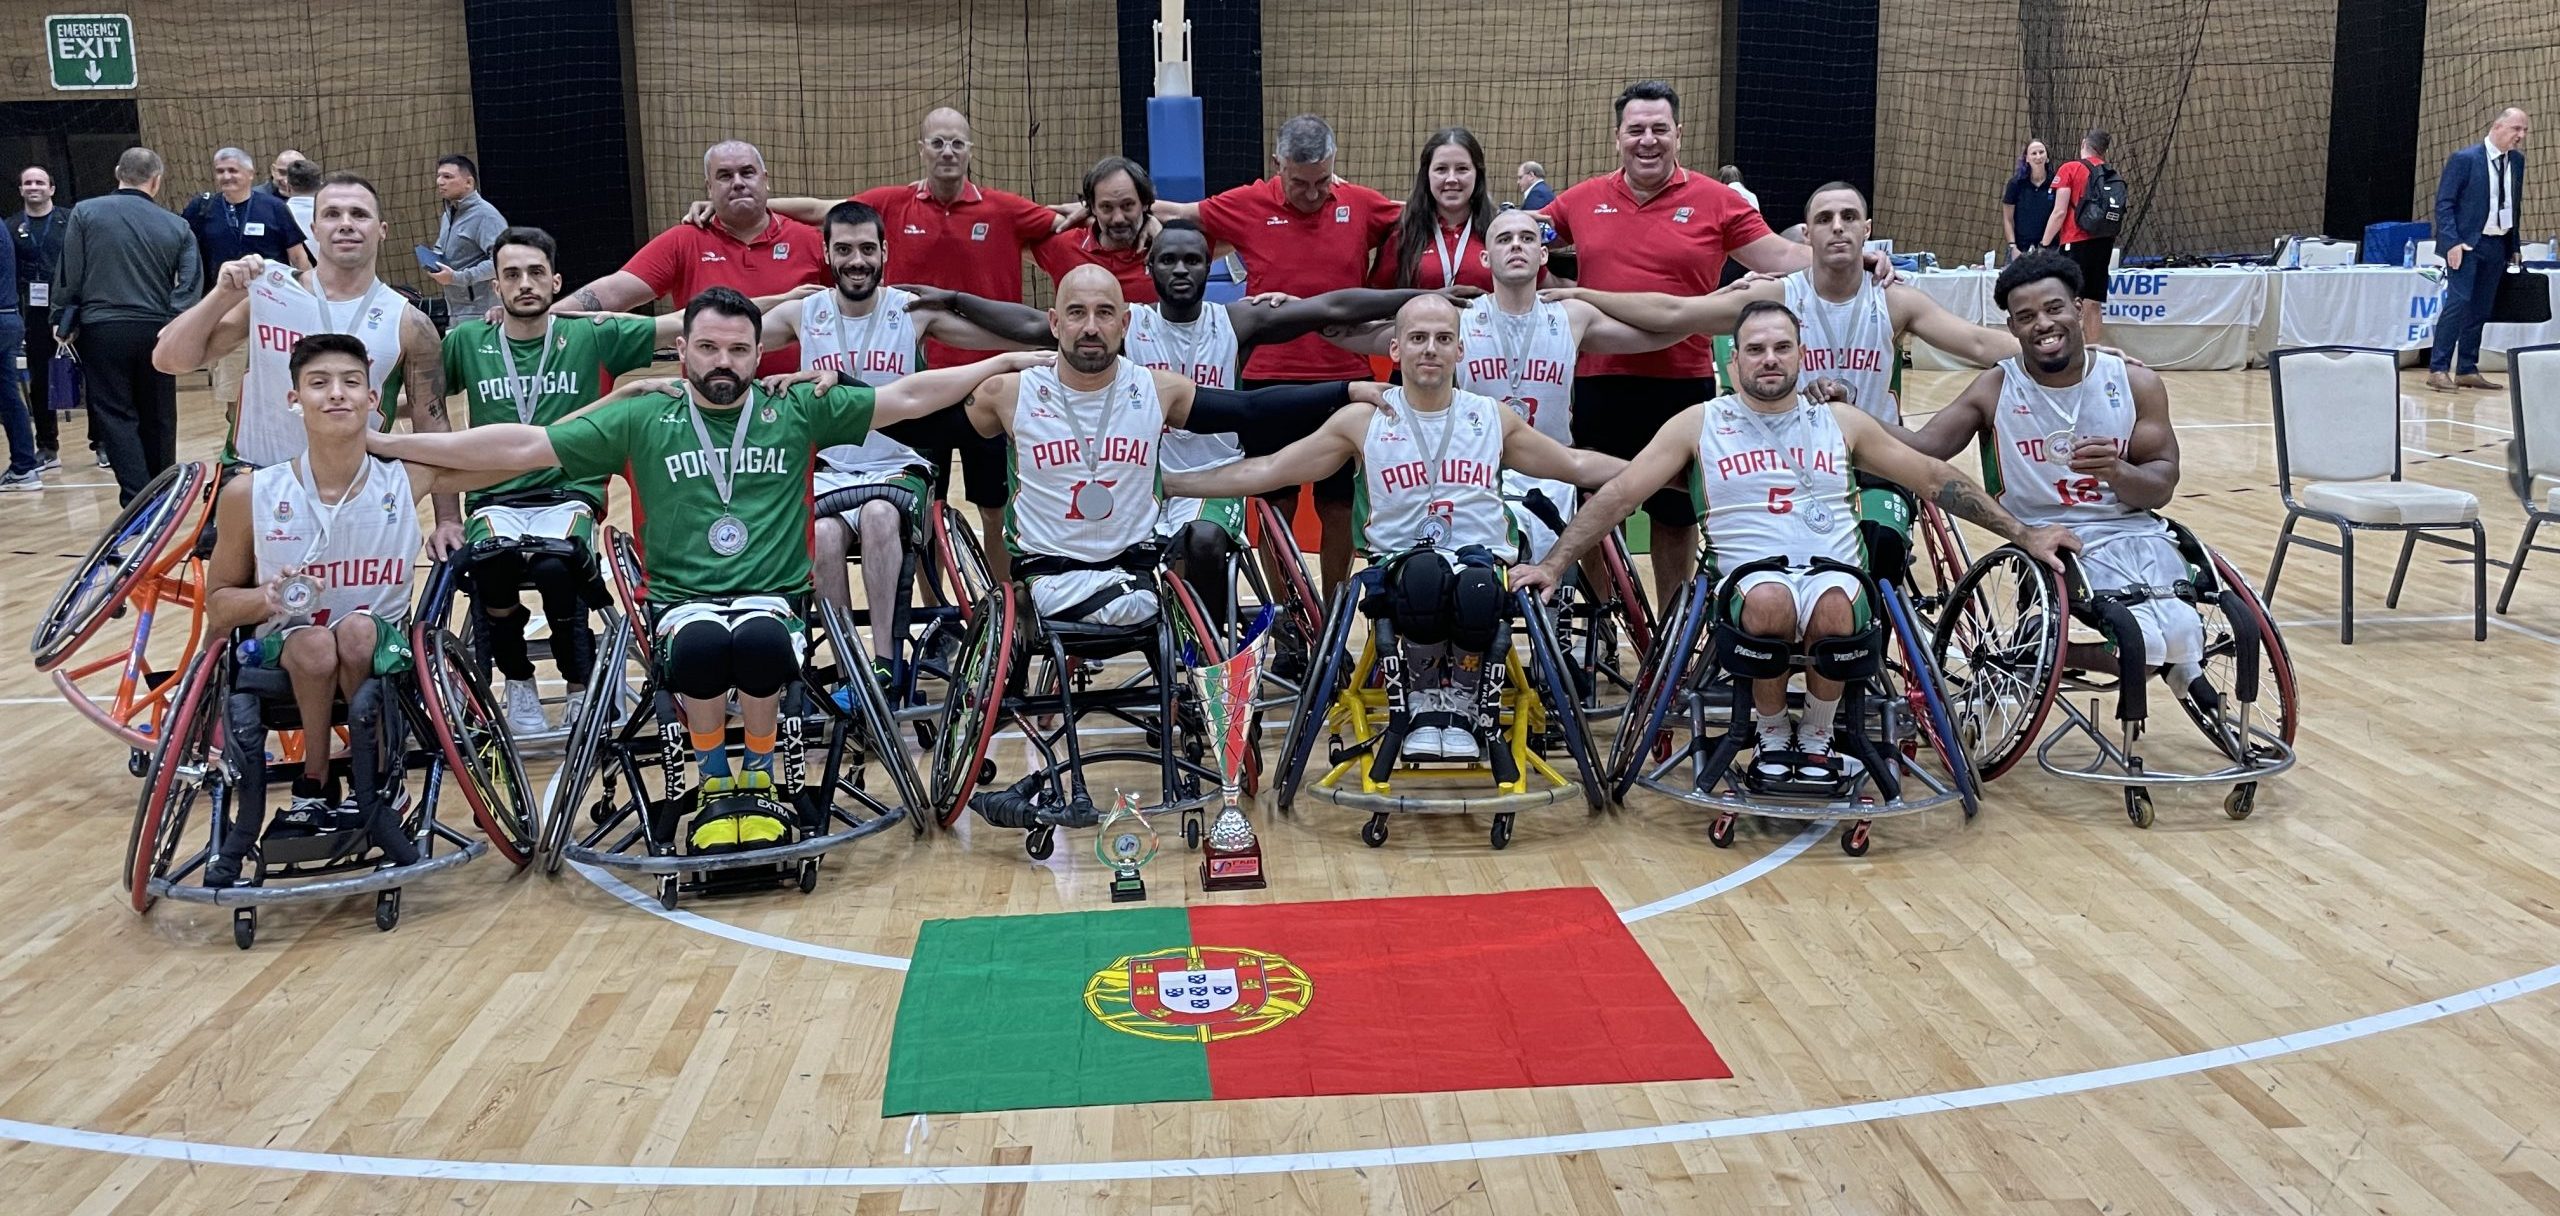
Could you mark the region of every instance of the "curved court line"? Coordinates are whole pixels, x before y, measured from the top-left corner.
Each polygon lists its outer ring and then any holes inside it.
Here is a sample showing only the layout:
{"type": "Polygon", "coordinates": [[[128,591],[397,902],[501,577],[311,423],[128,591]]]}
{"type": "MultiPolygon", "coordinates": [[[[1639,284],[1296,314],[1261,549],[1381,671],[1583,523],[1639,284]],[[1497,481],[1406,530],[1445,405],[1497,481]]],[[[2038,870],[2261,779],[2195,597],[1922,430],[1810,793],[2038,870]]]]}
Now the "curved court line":
{"type": "Polygon", "coordinates": [[[1829,832],[1832,820],[1818,820],[1808,824],[1798,835],[1776,850],[1719,879],[1671,896],[1619,913],[1621,921],[1630,924],[1704,901],[1751,882],[1800,855],[1824,838],[1829,832]]]}
{"type": "Polygon", "coordinates": [[[591,883],[628,904],[681,926],[750,946],[821,960],[895,971],[908,970],[909,959],[824,946],[735,926],[680,909],[669,910],[659,905],[655,898],[633,887],[619,877],[589,864],[571,861],[568,865],[591,883]]]}
{"type": "Polygon", "coordinates": [[[101,1132],[0,1119],[0,1139],[53,1147],[206,1165],[433,1180],[645,1187],[889,1187],[1044,1183],[1240,1176],[1322,1170],[1386,1168],[1458,1161],[1482,1161],[1729,1138],[1848,1125],[2085,1092],[2276,1058],[2445,1018],[2560,985],[2560,965],[2401,1009],[2229,1047],[2055,1077],[1784,1113],[1511,1139],[1288,1154],[1040,1164],[927,1167],[701,1167],[515,1163],[350,1155],[203,1143],[101,1132]]]}

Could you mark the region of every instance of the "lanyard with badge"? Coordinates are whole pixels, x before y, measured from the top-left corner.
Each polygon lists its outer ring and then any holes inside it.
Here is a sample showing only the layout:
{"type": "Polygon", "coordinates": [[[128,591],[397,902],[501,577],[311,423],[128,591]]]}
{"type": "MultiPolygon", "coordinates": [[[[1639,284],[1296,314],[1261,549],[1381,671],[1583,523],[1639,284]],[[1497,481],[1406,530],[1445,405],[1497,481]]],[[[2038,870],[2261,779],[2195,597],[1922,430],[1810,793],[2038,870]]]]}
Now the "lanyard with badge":
{"type": "Polygon", "coordinates": [[[519,374],[518,366],[512,350],[514,340],[500,330],[497,343],[507,375],[508,387],[520,422],[529,425],[534,423],[540,398],[543,394],[554,349],[553,343],[555,318],[547,317],[531,381],[519,374]]]}
{"type": "MultiPolygon", "coordinates": [[[[1436,487],[1446,484],[1444,465],[1459,425],[1460,403],[1454,400],[1441,410],[1428,412],[1410,408],[1403,390],[1398,388],[1396,406],[1411,417],[1417,447],[1423,448],[1425,463],[1423,487],[1436,487]],[[1425,444],[1421,423],[1426,416],[1433,417],[1438,425],[1436,443],[1425,444]]],[[[1432,512],[1426,507],[1420,542],[1426,547],[1437,547],[1446,536],[1453,520],[1432,512]]]]}
{"type": "MultiPolygon", "coordinates": [[[[43,217],[22,217],[17,232],[18,237],[30,240],[37,251],[37,263],[34,269],[41,273],[50,271],[46,264],[46,245],[54,239],[54,229],[60,221],[61,209],[57,208],[43,217]]],[[[31,308],[48,308],[50,303],[49,284],[45,278],[34,277],[26,280],[27,306],[31,308]]]]}
{"type": "MultiPolygon", "coordinates": [[[[343,325],[336,317],[332,302],[326,295],[325,286],[321,283],[315,269],[309,293],[313,298],[321,321],[321,328],[319,332],[355,336],[353,327],[364,314],[365,307],[383,288],[378,279],[362,296],[356,297],[343,325]]],[[[287,282],[291,281],[289,272],[285,272],[287,282]]]]}
{"type": "Polygon", "coordinates": [[[1111,519],[1115,505],[1109,486],[1102,479],[1101,442],[1107,427],[1113,392],[1120,386],[1120,378],[1116,378],[1098,394],[1102,407],[1091,429],[1086,428],[1077,411],[1077,395],[1066,390],[1062,380],[1059,385],[1064,400],[1060,411],[1077,441],[1086,477],[1084,487],[1074,495],[1072,508],[1090,520],[1101,521],[1111,519]]]}
{"type": "Polygon", "coordinates": [[[365,458],[355,478],[335,503],[328,502],[319,491],[307,454],[290,462],[297,482],[312,512],[313,539],[295,564],[295,572],[281,580],[277,595],[290,623],[308,623],[323,588],[320,580],[304,572],[316,559],[325,555],[331,531],[346,506],[359,498],[369,482],[374,460],[365,458]]]}
{"type": "Polygon", "coordinates": [[[741,461],[749,422],[757,404],[757,390],[751,385],[741,405],[725,460],[715,445],[689,382],[686,386],[688,417],[698,441],[700,455],[714,484],[723,512],[710,526],[707,537],[710,549],[720,557],[733,557],[744,551],[751,539],[747,527],[731,509],[737,467],[741,461]]]}
{"type": "Polygon", "coordinates": [[[1454,247],[1443,240],[1444,233],[1435,223],[1433,236],[1435,251],[1439,254],[1444,289],[1455,286],[1459,271],[1459,260],[1472,238],[1472,219],[1470,218],[1457,235],[1454,247]]]}
{"type": "MultiPolygon", "coordinates": [[[[1817,534],[1829,534],[1837,523],[1829,506],[1817,496],[1810,468],[1790,459],[1791,443],[1795,436],[1796,427],[1794,421],[1800,412],[1808,412],[1815,407],[1800,405],[1792,407],[1783,415],[1790,420],[1784,435],[1769,426],[1759,411],[1737,401],[1730,408],[1745,419],[1761,440],[1770,446],[1781,468],[1792,475],[1799,490],[1804,493],[1804,522],[1817,534]]],[[[1791,449],[1801,455],[1801,445],[1791,449]]]]}

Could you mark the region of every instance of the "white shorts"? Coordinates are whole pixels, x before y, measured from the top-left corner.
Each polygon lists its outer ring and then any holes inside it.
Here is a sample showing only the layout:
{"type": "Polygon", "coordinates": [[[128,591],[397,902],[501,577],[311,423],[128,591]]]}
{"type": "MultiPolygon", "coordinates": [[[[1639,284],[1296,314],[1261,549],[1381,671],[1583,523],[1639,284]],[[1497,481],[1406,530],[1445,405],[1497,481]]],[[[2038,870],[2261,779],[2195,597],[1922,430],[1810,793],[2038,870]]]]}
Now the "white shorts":
{"type": "Polygon", "coordinates": [[[1111,626],[1135,625],[1155,618],[1160,606],[1152,581],[1126,571],[1106,570],[1075,570],[1029,579],[1029,589],[1034,613],[1044,618],[1059,617],[1069,610],[1118,585],[1122,593],[1071,619],[1080,623],[1111,626]]]}
{"type": "Polygon", "coordinates": [[[2156,597],[2133,606],[2132,610],[2143,637],[2146,665],[2157,666],[2202,661],[2204,626],[2196,608],[2168,594],[2177,581],[2192,577],[2185,560],[2165,527],[2146,519],[2148,526],[2105,531],[2079,529],[2084,546],[2079,560],[2092,593],[2139,587],[2155,589],[2156,597]]]}
{"type": "Polygon", "coordinates": [[[1740,582],[1735,599],[1737,618],[1740,610],[1738,606],[1757,587],[1774,583],[1790,590],[1795,606],[1795,629],[1788,637],[1792,640],[1802,636],[1804,622],[1809,620],[1819,599],[1827,592],[1837,589],[1845,598],[1855,614],[1864,590],[1859,580],[1850,574],[1835,570],[1788,569],[1764,571],[1745,576],[1740,582]]]}
{"type": "Polygon", "coordinates": [[[582,539],[591,532],[593,512],[585,503],[566,502],[538,508],[523,508],[499,505],[481,507],[471,513],[471,519],[485,525],[491,536],[510,539],[532,537],[556,539],[582,539]]]}
{"type": "Polygon", "coordinates": [[[1502,492],[1506,505],[1521,535],[1521,557],[1524,562],[1542,561],[1558,539],[1558,534],[1525,505],[1526,495],[1533,490],[1541,491],[1554,506],[1561,520],[1569,524],[1575,513],[1579,496],[1577,488],[1567,482],[1533,478],[1506,470],[1501,475],[1502,492]]]}

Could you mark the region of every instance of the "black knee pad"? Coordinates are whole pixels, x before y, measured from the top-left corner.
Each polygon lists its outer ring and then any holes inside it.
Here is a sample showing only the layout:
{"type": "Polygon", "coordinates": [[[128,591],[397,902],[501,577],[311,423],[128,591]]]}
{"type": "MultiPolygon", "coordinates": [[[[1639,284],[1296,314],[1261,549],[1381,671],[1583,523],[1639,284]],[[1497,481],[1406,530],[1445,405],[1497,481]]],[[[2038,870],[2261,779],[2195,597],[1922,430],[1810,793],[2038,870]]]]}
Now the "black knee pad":
{"type": "Polygon", "coordinates": [[[724,697],[733,686],[730,678],[733,667],[731,630],[719,620],[701,619],[687,623],[675,631],[665,645],[665,681],[670,690],[686,699],[703,700],[724,697]]]}
{"type": "Polygon", "coordinates": [[[1232,538],[1223,528],[1207,520],[1194,520],[1183,526],[1173,539],[1173,556],[1178,560],[1195,565],[1197,572],[1223,571],[1225,560],[1235,547],[1232,538]]]}
{"type": "Polygon", "coordinates": [[[1807,650],[1812,670],[1824,678],[1846,683],[1862,680],[1877,674],[1884,668],[1885,629],[1879,622],[1853,634],[1822,639],[1808,645],[1807,650]]]}
{"type": "Polygon", "coordinates": [[[1505,613],[1505,594],[1498,571],[1488,567],[1466,566],[1454,572],[1449,615],[1449,638],[1461,651],[1485,655],[1493,645],[1505,613]]]}
{"type": "Polygon", "coordinates": [[[1387,615],[1407,642],[1433,646],[1452,640],[1450,613],[1458,576],[1437,553],[1424,552],[1396,562],[1386,573],[1387,615]]]}
{"type": "Polygon", "coordinates": [[[527,576],[527,566],[524,556],[513,553],[498,553],[472,560],[469,571],[474,604],[504,607],[518,603],[518,591],[527,576]]]}
{"type": "Polygon", "coordinates": [[[758,615],[741,622],[730,634],[730,651],[733,685],[742,696],[759,698],[777,695],[799,672],[789,628],[778,618],[758,615]]]}

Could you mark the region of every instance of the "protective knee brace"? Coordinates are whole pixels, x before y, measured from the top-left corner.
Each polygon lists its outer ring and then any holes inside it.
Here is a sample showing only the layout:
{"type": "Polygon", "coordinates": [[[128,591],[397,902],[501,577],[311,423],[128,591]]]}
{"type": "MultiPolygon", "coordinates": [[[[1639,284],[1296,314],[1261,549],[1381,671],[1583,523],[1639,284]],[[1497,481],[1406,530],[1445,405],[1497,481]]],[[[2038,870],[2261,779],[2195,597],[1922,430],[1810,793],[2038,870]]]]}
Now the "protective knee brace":
{"type": "Polygon", "coordinates": [[[1492,568],[1472,565],[1455,570],[1449,605],[1449,639],[1462,650],[1474,654],[1484,654],[1490,650],[1505,614],[1505,596],[1499,573],[1492,568]]]}
{"type": "Polygon", "coordinates": [[[1408,641],[1432,646],[1452,640],[1450,616],[1458,575],[1439,554],[1424,552],[1397,561],[1387,573],[1387,595],[1390,619],[1408,641]]]}

